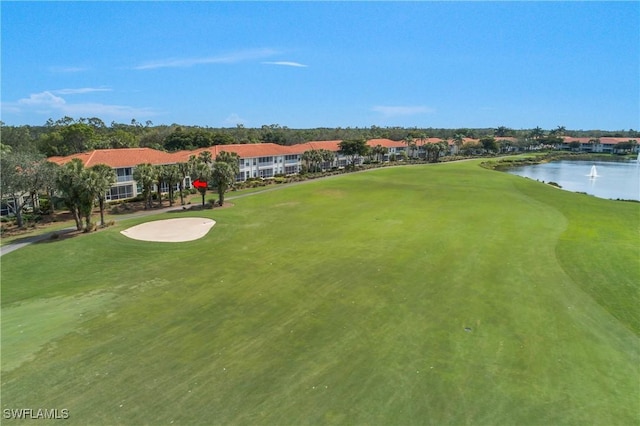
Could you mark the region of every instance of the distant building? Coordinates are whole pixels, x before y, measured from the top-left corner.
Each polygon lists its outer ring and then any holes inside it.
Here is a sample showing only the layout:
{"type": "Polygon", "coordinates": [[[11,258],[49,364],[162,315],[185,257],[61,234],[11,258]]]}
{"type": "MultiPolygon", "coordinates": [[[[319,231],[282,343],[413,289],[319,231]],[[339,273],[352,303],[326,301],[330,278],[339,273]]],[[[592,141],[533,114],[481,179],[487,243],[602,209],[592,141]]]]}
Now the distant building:
{"type": "MultiPolygon", "coordinates": [[[[611,153],[613,154],[618,153],[616,149],[616,144],[629,141],[631,138],[610,137],[592,138],[577,138],[565,136],[562,143],[557,146],[557,149],[577,152],[590,153],[611,153]]],[[[637,144],[631,152],[638,153],[640,148],[637,144]]]]}

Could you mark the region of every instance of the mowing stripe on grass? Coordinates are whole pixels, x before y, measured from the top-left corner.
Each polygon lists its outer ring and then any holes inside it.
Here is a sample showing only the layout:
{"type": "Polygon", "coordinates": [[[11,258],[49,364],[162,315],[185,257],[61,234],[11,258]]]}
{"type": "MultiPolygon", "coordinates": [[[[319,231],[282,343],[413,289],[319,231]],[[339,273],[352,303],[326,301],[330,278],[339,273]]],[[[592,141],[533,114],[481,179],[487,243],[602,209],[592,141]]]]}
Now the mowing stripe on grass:
{"type": "MultiPolygon", "coordinates": [[[[72,424],[414,424],[634,424],[640,421],[637,409],[639,341],[634,314],[640,277],[636,250],[638,224],[632,221],[640,206],[572,194],[517,177],[483,169],[473,162],[378,170],[299,185],[236,200],[234,208],[196,212],[216,220],[216,226],[201,240],[171,245],[132,241],[119,234],[123,225],[81,238],[29,247],[2,258],[3,345],[17,336],[5,323],[18,309],[99,292],[116,295],[104,313],[65,326],[65,334],[48,335],[53,344],[5,373],[3,356],[2,408],[39,406],[69,408],[72,424]]],[[[51,303],[46,309],[53,313],[65,307],[51,303]]],[[[148,219],[128,220],[127,227],[148,219]]]]}

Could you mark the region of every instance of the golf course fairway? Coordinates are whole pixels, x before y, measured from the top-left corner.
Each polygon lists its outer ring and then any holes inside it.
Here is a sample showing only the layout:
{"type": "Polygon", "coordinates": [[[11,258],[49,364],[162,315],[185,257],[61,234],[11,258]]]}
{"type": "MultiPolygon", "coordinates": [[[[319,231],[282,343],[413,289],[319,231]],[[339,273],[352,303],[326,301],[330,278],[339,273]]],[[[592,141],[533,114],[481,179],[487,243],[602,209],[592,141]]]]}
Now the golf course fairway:
{"type": "Polygon", "coordinates": [[[563,191],[545,184],[480,167],[478,161],[465,162],[386,168],[292,185],[234,200],[231,208],[166,214],[123,221],[101,232],[28,246],[2,257],[2,424],[42,424],[37,420],[12,420],[8,410],[68,409],[67,425],[215,424],[274,425],[340,424],[361,425],[636,425],[640,423],[640,309],[640,203],[619,202],[563,191]],[[177,243],[136,242],[119,232],[142,222],[177,217],[205,217],[217,223],[201,240],[177,243]]]}

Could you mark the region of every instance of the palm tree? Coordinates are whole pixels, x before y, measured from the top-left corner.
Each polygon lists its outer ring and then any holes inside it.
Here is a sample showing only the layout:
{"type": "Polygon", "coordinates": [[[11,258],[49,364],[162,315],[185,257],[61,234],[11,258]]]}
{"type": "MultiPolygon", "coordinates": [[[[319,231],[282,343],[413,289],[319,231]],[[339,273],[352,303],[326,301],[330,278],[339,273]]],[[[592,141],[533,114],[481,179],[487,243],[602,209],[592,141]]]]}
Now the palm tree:
{"type": "Polygon", "coordinates": [[[419,141],[418,150],[418,155],[420,155],[420,148],[424,148],[422,149],[425,150],[425,158],[426,156],[426,144],[430,143],[429,142],[429,137],[427,133],[421,133],[419,136],[418,143],[419,141]]]}
{"type": "Polygon", "coordinates": [[[162,207],[162,187],[164,182],[165,184],[165,178],[163,169],[163,165],[154,165],[156,180],[156,195],[159,203],[159,207],[162,207]]]}
{"type": "Polygon", "coordinates": [[[427,145],[427,161],[435,163],[438,162],[442,152],[448,148],[448,143],[443,141],[435,142],[427,145]]]}
{"type": "MultiPolygon", "coordinates": [[[[208,182],[211,177],[211,169],[209,165],[201,160],[197,160],[191,172],[192,180],[199,180],[202,182],[208,182]]],[[[198,190],[202,197],[202,205],[204,208],[205,202],[205,196],[207,188],[206,186],[204,187],[199,187],[198,190]]]]}
{"type": "Polygon", "coordinates": [[[100,210],[101,227],[105,227],[104,214],[104,205],[106,196],[106,192],[110,190],[111,186],[116,182],[117,178],[114,170],[110,166],[103,164],[98,164],[90,168],[96,173],[95,188],[97,198],[100,210]]]}
{"type": "Polygon", "coordinates": [[[407,154],[410,159],[414,158],[413,157],[412,153],[416,146],[416,144],[414,138],[410,136],[407,136],[403,141],[407,146],[407,154]]]}
{"type": "Polygon", "coordinates": [[[381,146],[379,144],[372,148],[372,152],[375,156],[376,157],[376,161],[381,162],[383,161],[383,157],[388,153],[388,148],[381,146]]]}
{"type": "Polygon", "coordinates": [[[90,169],[83,169],[81,175],[81,179],[79,183],[79,190],[78,209],[81,216],[85,218],[85,232],[91,231],[92,226],[91,219],[94,203],[97,197],[98,189],[100,185],[100,177],[97,171],[90,169]]]}
{"type": "Polygon", "coordinates": [[[230,186],[235,182],[235,178],[236,174],[232,168],[227,162],[222,161],[218,161],[213,164],[213,168],[211,172],[212,183],[216,186],[219,200],[219,205],[223,207],[224,201],[224,195],[230,186]]]}
{"type": "Polygon", "coordinates": [[[145,200],[145,209],[152,208],[152,204],[151,195],[153,185],[156,180],[156,176],[157,170],[152,164],[148,163],[144,163],[136,166],[133,172],[133,177],[135,181],[142,185],[143,193],[143,197],[145,200]]]}
{"type": "Polygon", "coordinates": [[[310,150],[303,152],[301,156],[301,159],[305,164],[307,171],[311,171],[310,170],[311,155],[312,157],[311,150],[310,150]]]}
{"type": "Polygon", "coordinates": [[[437,143],[440,145],[440,150],[436,153],[437,157],[436,156],[435,162],[439,161],[439,157],[441,156],[443,152],[446,153],[449,149],[449,145],[447,141],[445,140],[437,143]]]}
{"type": "Polygon", "coordinates": [[[174,164],[169,165],[162,165],[161,170],[164,182],[168,185],[168,189],[169,193],[168,195],[169,201],[169,205],[173,207],[174,197],[174,192],[176,184],[181,182],[181,173],[178,166],[174,164]]]}
{"type": "Polygon", "coordinates": [[[456,151],[459,152],[460,152],[461,148],[464,143],[464,135],[457,133],[459,134],[455,134],[452,139],[453,139],[454,144],[456,147],[456,151]]]}
{"type": "Polygon", "coordinates": [[[319,172],[321,171],[321,167],[322,155],[320,151],[321,150],[313,150],[312,156],[314,172],[319,172]]]}
{"type": "Polygon", "coordinates": [[[184,190],[184,183],[187,177],[190,176],[191,167],[190,163],[183,162],[181,163],[176,163],[177,170],[180,177],[178,182],[179,186],[180,195],[181,201],[181,205],[185,205],[183,192],[184,190]]]}
{"type": "Polygon", "coordinates": [[[307,169],[311,172],[319,172],[319,164],[322,160],[322,154],[317,150],[313,149],[311,150],[305,151],[302,155],[301,159],[307,164],[307,169]]]}
{"type": "Polygon", "coordinates": [[[442,151],[450,153],[449,142],[448,138],[444,137],[442,138],[441,138],[439,142],[442,148],[443,148],[442,151]]]}
{"type": "Polygon", "coordinates": [[[538,126],[539,127],[534,128],[530,133],[530,137],[537,141],[543,137],[544,137],[544,130],[538,126]]]}
{"type": "Polygon", "coordinates": [[[331,168],[335,159],[335,153],[331,151],[326,149],[322,149],[321,148],[320,153],[321,160],[323,164],[328,164],[328,167],[331,168]]]}
{"type": "Polygon", "coordinates": [[[212,153],[209,151],[205,151],[207,150],[200,152],[199,156],[198,154],[198,159],[204,163],[208,165],[213,163],[212,153]]]}
{"type": "Polygon", "coordinates": [[[235,177],[239,175],[240,171],[240,159],[237,153],[231,152],[221,151],[216,157],[215,162],[222,162],[226,163],[230,166],[234,176],[234,178],[231,184],[232,186],[235,185],[235,177]]]}
{"type": "Polygon", "coordinates": [[[82,230],[82,224],[79,207],[82,187],[81,188],[82,175],[84,170],[84,166],[81,160],[77,159],[73,159],[60,168],[56,181],[56,185],[61,193],[63,201],[73,216],[78,231],[82,230]]]}

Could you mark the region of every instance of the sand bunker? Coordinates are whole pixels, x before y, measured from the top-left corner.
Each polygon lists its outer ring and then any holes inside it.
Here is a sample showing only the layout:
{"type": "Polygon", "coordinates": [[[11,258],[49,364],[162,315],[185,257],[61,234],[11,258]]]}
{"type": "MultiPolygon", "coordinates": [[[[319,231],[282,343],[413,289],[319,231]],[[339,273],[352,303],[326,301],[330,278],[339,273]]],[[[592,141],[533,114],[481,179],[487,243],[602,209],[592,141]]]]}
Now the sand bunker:
{"type": "Polygon", "coordinates": [[[195,240],[204,237],[215,224],[215,221],[207,218],[181,218],[153,221],[134,226],[122,231],[121,234],[133,239],[145,241],[162,242],[182,242],[195,240]]]}

